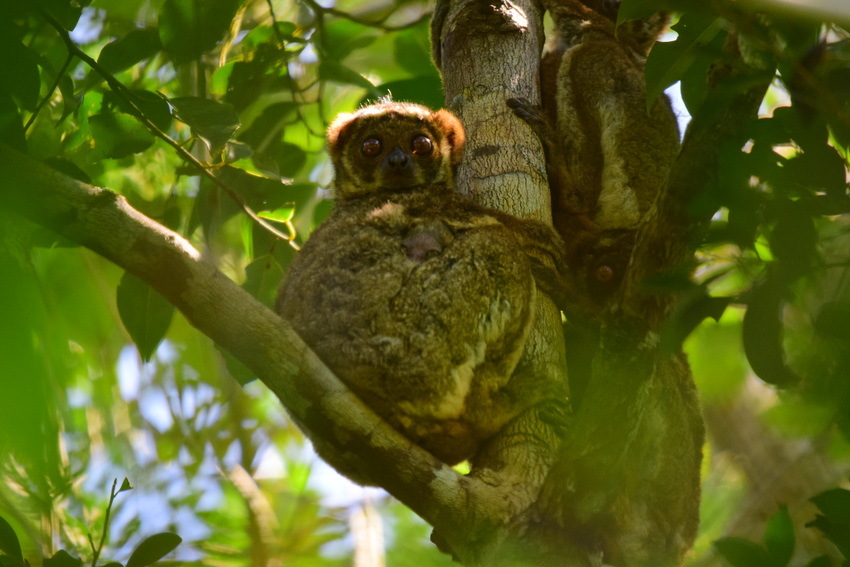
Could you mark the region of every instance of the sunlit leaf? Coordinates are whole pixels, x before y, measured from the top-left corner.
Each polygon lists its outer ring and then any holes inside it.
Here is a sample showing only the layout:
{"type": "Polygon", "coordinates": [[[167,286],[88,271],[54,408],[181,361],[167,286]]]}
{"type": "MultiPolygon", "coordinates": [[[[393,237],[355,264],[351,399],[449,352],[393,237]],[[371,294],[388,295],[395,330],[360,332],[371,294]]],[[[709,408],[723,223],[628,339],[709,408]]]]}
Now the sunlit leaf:
{"type": "Polygon", "coordinates": [[[131,490],[135,487],[131,487],[129,479],[125,477],[123,480],[121,485],[117,493],[119,493],[131,490]]]}
{"type": "Polygon", "coordinates": [[[294,213],[294,205],[276,209],[273,211],[263,211],[257,214],[260,217],[274,221],[283,223],[291,220],[294,213]]]}

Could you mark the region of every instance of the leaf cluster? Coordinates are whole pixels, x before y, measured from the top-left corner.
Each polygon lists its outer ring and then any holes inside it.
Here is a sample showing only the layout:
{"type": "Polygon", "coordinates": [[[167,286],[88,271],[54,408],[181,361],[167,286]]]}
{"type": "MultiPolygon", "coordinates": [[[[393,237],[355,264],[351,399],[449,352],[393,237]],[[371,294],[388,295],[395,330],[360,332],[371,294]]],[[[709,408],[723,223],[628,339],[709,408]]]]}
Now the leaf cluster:
{"type": "MultiPolygon", "coordinates": [[[[715,542],[715,547],[722,557],[734,567],[787,567],[791,564],[796,541],[794,526],[787,507],[783,505],[771,518],[767,524],[761,545],[745,538],[731,537],[723,538],[715,542]]],[[[847,558],[850,557],[850,491],[843,489],[831,489],[814,496],[811,500],[821,512],[805,527],[817,529],[827,539],[834,544],[844,559],[840,564],[845,567],[850,564],[847,558]]],[[[826,554],[811,559],[805,567],[831,567],[835,564],[826,554]]]]}
{"type": "MultiPolygon", "coordinates": [[[[650,101],[674,83],[679,83],[683,102],[692,116],[721,116],[732,100],[762,76],[774,77],[763,107],[763,115],[748,126],[744,148],[730,143],[722,147],[715,181],[691,206],[695,218],[714,216],[702,248],[704,261],[695,284],[684,274],[672,274],[655,284],[679,290],[685,297],[664,338],[674,349],[705,317],[719,319],[730,306],[746,307],[742,328],[742,345],[751,368],[763,381],[781,388],[796,386],[822,394],[836,386],[840,375],[847,375],[848,336],[841,322],[848,309],[847,289],[834,285],[844,277],[850,258],[837,242],[845,242],[850,201],[848,167],[850,156],[850,28],[843,12],[833,9],[835,19],[821,19],[803,11],[790,13],[783,3],[762,2],[759,10],[725,2],[694,6],[687,1],[623,2],[620,20],[640,17],[659,9],[675,10],[674,41],[657,43],[647,60],[647,81],[650,101]],[[830,369],[806,367],[812,361],[798,355],[806,347],[793,343],[809,333],[808,346],[836,362],[830,369]],[[723,92],[708,91],[722,77],[723,92]]],[[[850,398],[843,387],[837,393],[844,415],[850,407],[850,398]]]]}

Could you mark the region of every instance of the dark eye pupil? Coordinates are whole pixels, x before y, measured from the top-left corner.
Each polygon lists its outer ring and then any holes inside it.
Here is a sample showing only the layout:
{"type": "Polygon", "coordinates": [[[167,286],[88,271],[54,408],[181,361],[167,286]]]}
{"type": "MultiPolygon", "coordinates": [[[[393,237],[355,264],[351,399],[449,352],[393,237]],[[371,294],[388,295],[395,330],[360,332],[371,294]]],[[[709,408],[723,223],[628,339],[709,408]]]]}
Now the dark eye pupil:
{"type": "Polygon", "coordinates": [[[412,150],[414,154],[421,155],[427,155],[432,151],[433,147],[432,141],[428,137],[424,136],[419,136],[413,139],[412,146],[412,150]]]}
{"type": "Polygon", "coordinates": [[[378,139],[371,138],[364,141],[361,147],[361,151],[363,155],[368,156],[373,156],[378,155],[381,151],[381,143],[378,139]]]}

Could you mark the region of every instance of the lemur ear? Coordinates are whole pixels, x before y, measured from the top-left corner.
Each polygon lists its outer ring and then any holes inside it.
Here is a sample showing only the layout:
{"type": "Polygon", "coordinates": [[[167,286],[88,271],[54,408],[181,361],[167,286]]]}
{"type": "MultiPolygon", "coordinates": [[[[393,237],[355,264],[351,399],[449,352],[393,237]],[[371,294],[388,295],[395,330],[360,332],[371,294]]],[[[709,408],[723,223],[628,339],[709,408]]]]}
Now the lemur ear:
{"type": "Polygon", "coordinates": [[[326,135],[328,147],[332,154],[334,153],[339,144],[344,143],[349,133],[350,127],[354,122],[356,117],[355,113],[342,113],[337,116],[328,128],[326,135]]]}
{"type": "Polygon", "coordinates": [[[440,127],[441,131],[445,133],[445,136],[451,148],[451,159],[452,165],[457,166],[461,161],[463,154],[465,142],[465,132],[461,120],[448,110],[442,109],[433,113],[434,119],[440,127]]]}

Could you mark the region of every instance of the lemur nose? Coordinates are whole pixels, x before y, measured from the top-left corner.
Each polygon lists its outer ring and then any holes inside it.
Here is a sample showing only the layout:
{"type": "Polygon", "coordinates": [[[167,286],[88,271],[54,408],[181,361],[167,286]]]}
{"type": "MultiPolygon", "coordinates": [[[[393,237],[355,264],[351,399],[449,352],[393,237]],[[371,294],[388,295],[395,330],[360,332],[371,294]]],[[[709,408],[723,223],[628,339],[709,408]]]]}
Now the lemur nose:
{"type": "Polygon", "coordinates": [[[402,151],[399,147],[395,147],[388,155],[387,158],[387,162],[390,167],[394,169],[402,168],[406,166],[409,160],[409,156],[402,151]]]}

